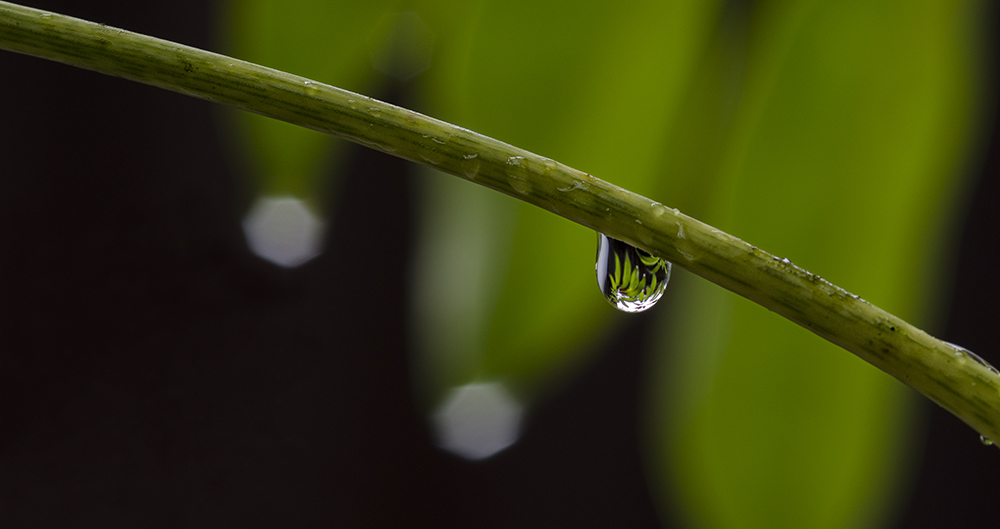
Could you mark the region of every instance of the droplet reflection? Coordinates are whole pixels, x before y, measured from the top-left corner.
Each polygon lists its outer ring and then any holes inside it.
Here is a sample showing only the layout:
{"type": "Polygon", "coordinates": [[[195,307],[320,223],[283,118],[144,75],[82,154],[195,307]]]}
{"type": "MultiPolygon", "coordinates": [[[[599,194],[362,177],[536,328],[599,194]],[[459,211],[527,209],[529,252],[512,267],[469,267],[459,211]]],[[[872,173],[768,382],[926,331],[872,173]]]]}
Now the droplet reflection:
{"type": "Polygon", "coordinates": [[[598,233],[598,248],[595,268],[599,288],[606,299],[619,310],[631,313],[641,312],[653,306],[662,296],[669,281],[672,266],[670,262],[656,257],[631,245],[598,233]]]}

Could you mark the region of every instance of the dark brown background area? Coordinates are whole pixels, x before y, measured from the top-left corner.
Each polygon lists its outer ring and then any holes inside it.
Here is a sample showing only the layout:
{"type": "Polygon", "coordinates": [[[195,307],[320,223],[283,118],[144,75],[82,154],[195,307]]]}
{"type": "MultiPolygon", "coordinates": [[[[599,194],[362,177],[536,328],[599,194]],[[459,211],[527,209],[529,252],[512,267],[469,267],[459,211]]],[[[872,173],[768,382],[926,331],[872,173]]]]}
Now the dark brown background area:
{"type": "MultiPolygon", "coordinates": [[[[511,449],[485,462],[467,463],[435,449],[412,400],[408,374],[407,267],[413,252],[413,187],[408,163],[354,147],[341,170],[345,177],[325,254],[293,272],[256,260],[246,248],[238,221],[250,197],[222,145],[218,107],[179,95],[37,59],[0,52],[0,353],[0,527],[80,526],[89,522],[108,527],[321,527],[406,526],[467,527],[660,527],[642,470],[637,429],[647,317],[635,316],[578,379],[533,414],[525,437],[511,449]]],[[[1000,451],[980,446],[972,429],[927,402],[925,452],[896,528],[971,527],[993,520],[1000,491],[1000,451]]],[[[1000,364],[994,341],[999,290],[994,277],[998,222],[998,138],[994,108],[986,156],[974,166],[979,185],[967,210],[944,337],[1000,364]]],[[[211,4],[199,2],[52,1],[32,5],[210,49],[211,4]]],[[[406,104],[405,85],[377,95],[406,104]]]]}

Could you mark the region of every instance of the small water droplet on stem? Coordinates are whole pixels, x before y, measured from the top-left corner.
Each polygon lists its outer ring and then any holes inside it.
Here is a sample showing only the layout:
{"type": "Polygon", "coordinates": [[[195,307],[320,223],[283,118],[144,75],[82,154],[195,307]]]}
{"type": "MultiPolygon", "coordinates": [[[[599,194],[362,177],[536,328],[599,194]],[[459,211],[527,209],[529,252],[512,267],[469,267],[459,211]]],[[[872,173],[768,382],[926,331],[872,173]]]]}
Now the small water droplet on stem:
{"type": "Polygon", "coordinates": [[[474,180],[479,172],[481,164],[477,154],[473,153],[474,154],[467,154],[463,156],[462,169],[463,174],[470,180],[474,180]]]}
{"type": "Polygon", "coordinates": [[[511,156],[506,161],[508,181],[513,190],[522,195],[530,194],[532,187],[527,177],[528,163],[524,156],[511,156]]]}
{"type": "Polygon", "coordinates": [[[993,374],[1000,376],[1000,371],[980,356],[965,348],[951,343],[944,342],[953,348],[955,356],[959,358],[966,358],[970,359],[984,367],[993,374]]]}

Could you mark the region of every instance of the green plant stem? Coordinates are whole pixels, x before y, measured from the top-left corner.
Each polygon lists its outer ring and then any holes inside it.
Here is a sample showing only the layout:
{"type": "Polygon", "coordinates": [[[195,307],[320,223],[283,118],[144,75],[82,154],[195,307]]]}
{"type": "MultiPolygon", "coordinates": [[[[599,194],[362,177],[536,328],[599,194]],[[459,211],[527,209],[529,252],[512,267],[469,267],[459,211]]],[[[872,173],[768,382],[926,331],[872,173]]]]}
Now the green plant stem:
{"type": "Polygon", "coordinates": [[[0,1],[0,48],[6,49],[148,84],[304,126],[438,169],[551,211],[572,221],[649,251],[775,312],[851,352],[927,396],[990,439],[1000,439],[1000,375],[972,355],[938,339],[809,272],[668,207],[538,155],[427,116],[297,76],[198,49],[86,21],[0,1]]]}

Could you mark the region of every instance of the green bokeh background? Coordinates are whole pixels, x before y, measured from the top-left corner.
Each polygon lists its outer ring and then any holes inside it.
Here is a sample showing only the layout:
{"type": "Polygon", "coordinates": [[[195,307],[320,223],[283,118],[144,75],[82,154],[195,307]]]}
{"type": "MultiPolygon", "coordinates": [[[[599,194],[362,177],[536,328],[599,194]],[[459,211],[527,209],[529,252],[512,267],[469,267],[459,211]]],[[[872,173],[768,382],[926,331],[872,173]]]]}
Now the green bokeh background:
{"type": "MultiPolygon", "coordinates": [[[[408,106],[549,157],[688,213],[793,262],[933,332],[942,291],[936,281],[952,249],[951,238],[984,105],[982,1],[825,0],[726,2],[708,0],[548,1],[394,1],[244,0],[224,6],[219,32],[232,55],[378,97],[392,83],[406,82],[408,106]],[[433,50],[428,68],[403,80],[372,67],[373,55],[416,48],[433,50]],[[398,13],[415,13],[425,27],[400,36],[387,29],[398,13]]],[[[914,394],[890,377],[777,316],[682,271],[675,274],[666,306],[655,308],[658,332],[650,347],[644,416],[644,461],[654,499],[692,528],[811,528],[876,527],[887,520],[905,489],[905,471],[914,463],[914,394]]],[[[421,176],[420,237],[412,283],[416,397],[429,413],[450,388],[475,381],[500,381],[530,407],[550,397],[624,320],[598,294],[593,273],[594,234],[557,216],[448,176],[425,170],[421,176]]],[[[321,210],[334,182],[321,180],[342,151],[335,139],[255,116],[232,115],[259,193],[298,196],[321,210]]]]}

